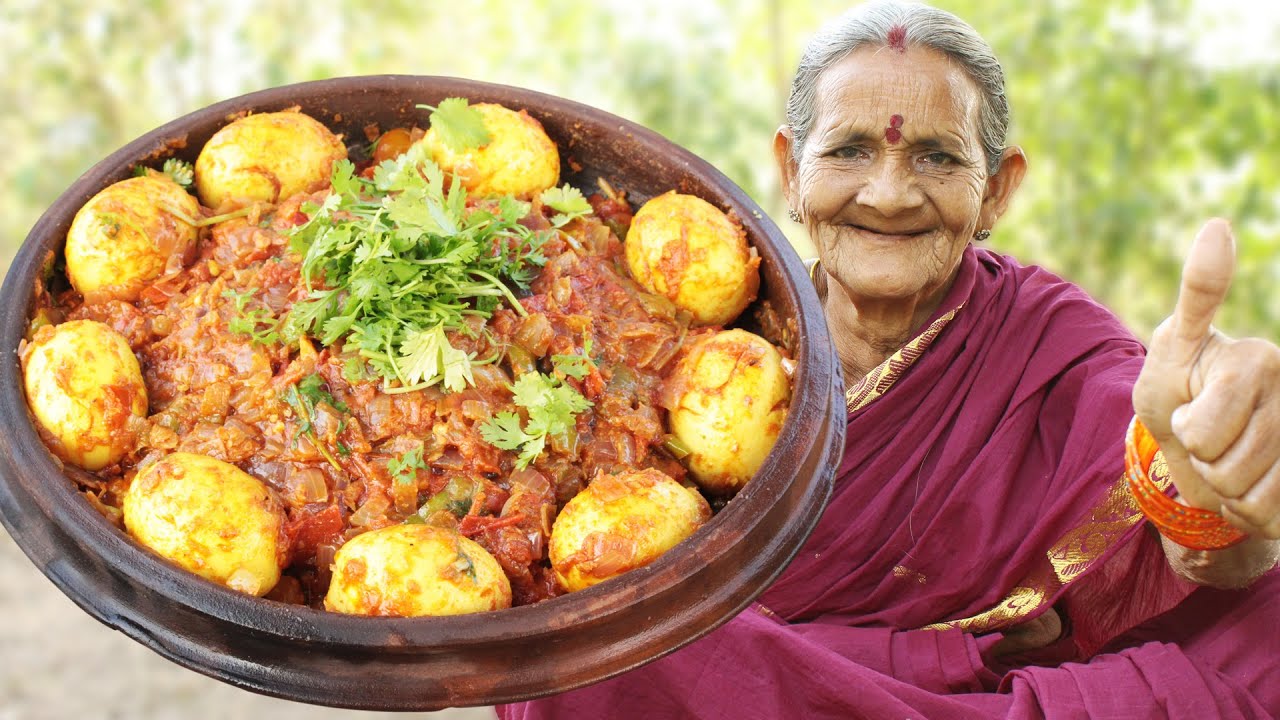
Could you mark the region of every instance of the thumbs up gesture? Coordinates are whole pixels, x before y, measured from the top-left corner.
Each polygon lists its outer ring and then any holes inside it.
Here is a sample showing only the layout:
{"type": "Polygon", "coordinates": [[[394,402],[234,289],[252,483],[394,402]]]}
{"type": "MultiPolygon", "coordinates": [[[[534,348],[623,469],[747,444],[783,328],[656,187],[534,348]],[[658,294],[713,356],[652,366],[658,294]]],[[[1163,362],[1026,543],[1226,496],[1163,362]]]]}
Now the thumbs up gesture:
{"type": "Polygon", "coordinates": [[[1244,544],[1268,549],[1273,556],[1275,543],[1260,543],[1256,540],[1280,538],[1280,347],[1260,339],[1231,340],[1212,326],[1213,317],[1226,296],[1235,268],[1234,240],[1228,222],[1213,219],[1203,227],[1188,254],[1174,311],[1153,333],[1146,360],[1133,392],[1135,412],[1160,444],[1182,503],[1219,512],[1232,524],[1257,539],[1244,544]]]}

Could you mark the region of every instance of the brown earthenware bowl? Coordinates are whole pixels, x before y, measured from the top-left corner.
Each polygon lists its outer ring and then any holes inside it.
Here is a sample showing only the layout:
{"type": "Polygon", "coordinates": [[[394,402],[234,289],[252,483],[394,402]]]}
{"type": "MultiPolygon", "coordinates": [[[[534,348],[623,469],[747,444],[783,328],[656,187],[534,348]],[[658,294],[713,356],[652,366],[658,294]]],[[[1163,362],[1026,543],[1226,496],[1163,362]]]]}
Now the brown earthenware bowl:
{"type": "Polygon", "coordinates": [[[650,131],[602,111],[551,96],[509,87],[441,77],[373,76],[331,79],[265,90],[204,108],[146,134],[102,161],[75,182],[37,222],[14,261],[0,293],[0,345],[7,354],[0,371],[0,519],[34,564],[85,611],[177,663],[243,688],[292,700],[362,709],[421,710],[519,700],[576,688],[635,668],[695,640],[738,613],[780,573],[810,533],[827,501],[844,438],[843,403],[837,362],[816,295],[801,262],[776,226],[737,186],[703,160],[650,131]],[[193,161],[206,140],[236,112],[278,110],[297,105],[352,141],[364,141],[364,125],[397,126],[426,125],[417,103],[435,104],[453,95],[525,109],[541,121],[563,155],[564,179],[583,189],[594,188],[599,176],[628,193],[634,204],[671,189],[700,196],[740,219],[763,260],[761,296],[793,326],[797,371],[790,413],[776,446],[755,478],[695,535],[651,565],[584,591],[535,604],[491,613],[441,618],[389,619],[346,616],[249,597],[186,573],[139,546],[101,517],[81,496],[37,436],[25,402],[16,350],[27,329],[34,288],[49,253],[60,253],[74,213],[97,191],[130,175],[135,165],[174,156],[193,161]]]}

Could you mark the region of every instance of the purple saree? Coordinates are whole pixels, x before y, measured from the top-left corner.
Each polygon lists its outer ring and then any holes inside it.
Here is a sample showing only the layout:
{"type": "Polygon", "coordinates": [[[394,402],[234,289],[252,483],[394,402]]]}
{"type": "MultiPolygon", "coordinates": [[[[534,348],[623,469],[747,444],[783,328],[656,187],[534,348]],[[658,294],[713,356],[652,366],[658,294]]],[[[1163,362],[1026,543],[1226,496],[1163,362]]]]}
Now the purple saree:
{"type": "Polygon", "coordinates": [[[1132,415],[1130,392],[1143,360],[1143,347],[1114,317],[1075,287],[1043,271],[970,246],[956,281],[925,332],[851,390],[846,449],[832,500],[812,536],[779,580],[750,609],[692,645],[626,675],[551,698],[498,708],[502,718],[729,718],[1268,717],[1280,712],[1280,576],[1273,571],[1244,592],[1197,589],[1174,576],[1121,481],[1124,428],[1132,415]],[[1053,607],[1064,616],[1064,636],[1051,647],[1014,657],[993,656],[1002,632],[1053,607]]]}

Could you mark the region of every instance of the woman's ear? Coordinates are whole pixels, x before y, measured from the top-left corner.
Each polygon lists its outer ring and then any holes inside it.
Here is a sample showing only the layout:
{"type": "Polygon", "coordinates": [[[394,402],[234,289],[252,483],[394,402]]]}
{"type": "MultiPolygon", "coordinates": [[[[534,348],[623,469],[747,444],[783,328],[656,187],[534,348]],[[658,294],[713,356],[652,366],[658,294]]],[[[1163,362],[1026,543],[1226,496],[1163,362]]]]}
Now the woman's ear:
{"type": "Polygon", "coordinates": [[[1005,149],[1002,155],[1000,167],[995,174],[988,178],[978,225],[979,229],[990,229],[1006,211],[1013,196],[1025,176],[1027,168],[1027,160],[1024,152],[1020,147],[1012,146],[1005,149]]]}
{"type": "Polygon", "coordinates": [[[793,137],[790,127],[786,125],[781,125],[775,134],[773,145],[775,160],[778,166],[783,196],[789,207],[798,212],[802,210],[792,202],[796,195],[796,186],[797,164],[794,158],[792,150],[793,137]]]}

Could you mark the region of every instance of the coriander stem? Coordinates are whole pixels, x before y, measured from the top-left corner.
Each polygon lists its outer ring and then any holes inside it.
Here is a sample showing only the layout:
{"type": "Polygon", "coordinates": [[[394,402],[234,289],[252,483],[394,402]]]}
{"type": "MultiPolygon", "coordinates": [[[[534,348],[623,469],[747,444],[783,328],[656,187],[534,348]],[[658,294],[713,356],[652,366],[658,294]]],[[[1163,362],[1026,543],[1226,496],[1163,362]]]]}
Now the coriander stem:
{"type": "Polygon", "coordinates": [[[492,275],[482,270],[473,270],[472,273],[480,276],[488,280],[500,289],[506,297],[515,311],[522,317],[527,317],[528,313],[523,306],[510,290],[502,282],[492,275]]]}
{"type": "Polygon", "coordinates": [[[345,473],[345,471],[333,456],[329,450],[315,437],[313,433],[303,433],[312,444],[326,459],[335,469],[341,473],[345,473]]]}
{"type": "Polygon", "coordinates": [[[204,218],[195,222],[196,227],[202,227],[219,223],[228,220],[249,215],[254,210],[254,206],[248,206],[231,212],[204,218]]]}
{"type": "Polygon", "coordinates": [[[161,209],[185,223],[197,228],[212,225],[232,219],[249,215],[255,208],[251,205],[231,212],[200,219],[194,219],[179,208],[167,203],[159,203],[161,209]]]}
{"type": "Polygon", "coordinates": [[[410,384],[406,380],[396,360],[394,349],[391,345],[389,338],[386,342],[386,353],[387,360],[398,380],[404,385],[410,384]]]}
{"type": "Polygon", "coordinates": [[[415,280],[412,282],[403,286],[392,292],[392,297],[399,298],[403,297],[423,284],[421,280],[415,280]]]}
{"type": "Polygon", "coordinates": [[[197,221],[188,215],[183,211],[167,203],[162,203],[158,203],[161,209],[185,223],[194,227],[197,227],[197,221]]]}
{"type": "Polygon", "coordinates": [[[385,382],[380,390],[387,394],[400,394],[428,388],[439,383],[443,376],[438,376],[430,381],[426,381],[412,385],[403,385],[399,387],[389,387],[385,382]]]}

